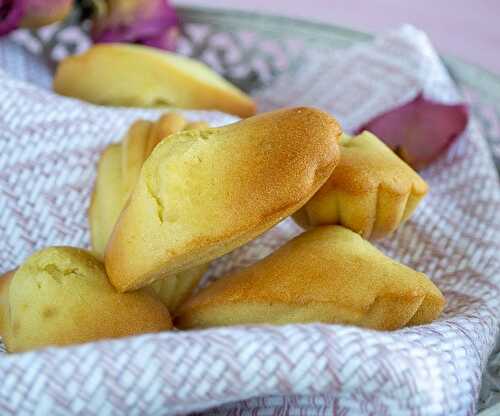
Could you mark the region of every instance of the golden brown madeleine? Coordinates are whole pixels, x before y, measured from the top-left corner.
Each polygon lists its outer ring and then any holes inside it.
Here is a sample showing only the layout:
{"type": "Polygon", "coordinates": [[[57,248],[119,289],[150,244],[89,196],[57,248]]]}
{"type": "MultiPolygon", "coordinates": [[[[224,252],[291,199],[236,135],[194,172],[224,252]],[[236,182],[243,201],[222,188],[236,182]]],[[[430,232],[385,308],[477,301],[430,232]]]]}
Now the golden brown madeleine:
{"type": "Polygon", "coordinates": [[[244,93],[201,62],[179,55],[150,47],[126,44],[101,44],[92,47],[82,54],[65,58],[58,66],[54,81],[54,90],[60,94],[103,105],[150,107],[168,106],[192,109],[209,109],[218,110],[243,117],[247,117],[255,114],[255,103],[244,93]]]}
{"type": "Polygon", "coordinates": [[[356,325],[373,329],[390,330],[400,328],[410,323],[428,323],[437,318],[443,309],[445,301],[441,293],[427,277],[387,257],[372,245],[357,234],[341,226],[325,226],[312,229],[295,238],[261,261],[245,269],[222,278],[200,291],[179,308],[176,326],[183,328],[198,328],[242,324],[280,324],[318,322],[356,325]]]}
{"type": "Polygon", "coordinates": [[[6,273],[0,277],[0,337],[2,337],[4,333],[4,326],[7,322],[8,304],[8,288],[12,277],[15,272],[15,270],[6,273]]]}
{"type": "Polygon", "coordinates": [[[249,241],[298,209],[316,192],[331,174],[339,159],[338,139],[342,131],[336,121],[326,113],[312,108],[293,108],[262,114],[224,127],[180,132],[159,143],[144,164],[135,189],[116,225],[106,250],[105,263],[111,282],[120,291],[131,290],[210,261],[249,241]]]}
{"type": "Polygon", "coordinates": [[[397,229],[403,222],[409,218],[428,190],[428,186],[418,174],[373,134],[366,131],[355,137],[343,137],[341,141],[341,160],[331,177],[306,205],[298,212],[293,217],[297,223],[305,228],[318,225],[339,224],[361,234],[364,238],[373,239],[384,237],[397,229]]]}
{"type": "Polygon", "coordinates": [[[191,295],[198,285],[203,276],[208,269],[209,265],[207,264],[202,264],[163,279],[153,282],[150,286],[155,292],[160,299],[167,307],[170,312],[174,317],[179,306],[191,295]]]}
{"type": "Polygon", "coordinates": [[[19,352],[51,345],[65,345],[167,330],[172,328],[169,312],[159,299],[149,290],[144,289],[130,293],[118,293],[110,284],[106,276],[103,265],[88,252],[80,249],[68,247],[52,247],[40,251],[32,255],[15,273],[9,285],[8,303],[10,312],[5,330],[5,342],[8,352],[19,352]]]}

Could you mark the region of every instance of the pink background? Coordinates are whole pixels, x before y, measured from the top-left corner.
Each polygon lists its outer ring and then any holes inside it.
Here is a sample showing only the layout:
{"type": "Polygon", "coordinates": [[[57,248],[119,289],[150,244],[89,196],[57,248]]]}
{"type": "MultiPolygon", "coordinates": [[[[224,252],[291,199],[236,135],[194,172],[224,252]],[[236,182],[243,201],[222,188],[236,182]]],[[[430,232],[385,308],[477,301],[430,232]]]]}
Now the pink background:
{"type": "Polygon", "coordinates": [[[409,1],[387,0],[306,0],[302,1],[292,0],[172,0],[174,5],[197,5],[211,7],[221,7],[257,11],[302,18],[351,27],[355,29],[376,33],[406,22],[414,24],[428,33],[436,47],[442,52],[453,55],[471,63],[478,64],[500,75],[500,0],[432,0],[409,1]]]}

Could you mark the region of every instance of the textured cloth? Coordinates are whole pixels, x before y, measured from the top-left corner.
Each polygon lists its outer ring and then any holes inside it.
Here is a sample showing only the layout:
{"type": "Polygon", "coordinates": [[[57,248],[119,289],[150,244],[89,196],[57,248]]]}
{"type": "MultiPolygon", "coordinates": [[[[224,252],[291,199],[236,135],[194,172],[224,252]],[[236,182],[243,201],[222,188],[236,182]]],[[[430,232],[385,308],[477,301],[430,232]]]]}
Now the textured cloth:
{"type": "MultiPolygon", "coordinates": [[[[214,414],[277,414],[298,413],[348,415],[474,415],[482,369],[496,337],[500,307],[500,194],[497,176],[486,144],[472,119],[466,131],[445,155],[422,173],[432,190],[409,222],[378,245],[385,253],[430,276],[449,301],[442,317],[434,324],[391,332],[379,332],[347,326],[310,324],[306,325],[238,327],[147,335],[65,348],[53,348],[16,355],[0,355],[0,414],[40,414],[159,415],[202,410],[214,414]]],[[[107,143],[117,140],[137,116],[157,117],[157,111],[95,107],[62,97],[11,77],[4,72],[0,76],[0,271],[14,268],[35,249],[56,244],[88,246],[89,240],[86,213],[99,153],[107,143]]],[[[261,110],[285,105],[310,104],[330,110],[347,129],[354,129],[375,115],[415,97],[420,92],[441,102],[455,102],[460,98],[424,34],[408,27],[368,43],[335,54],[311,52],[308,61],[293,76],[285,74],[256,96],[261,110]]],[[[261,259],[301,230],[288,219],[254,241],[215,261],[210,270],[211,278],[261,259]]],[[[192,119],[209,119],[215,126],[233,119],[218,113],[185,112],[192,119]]]]}

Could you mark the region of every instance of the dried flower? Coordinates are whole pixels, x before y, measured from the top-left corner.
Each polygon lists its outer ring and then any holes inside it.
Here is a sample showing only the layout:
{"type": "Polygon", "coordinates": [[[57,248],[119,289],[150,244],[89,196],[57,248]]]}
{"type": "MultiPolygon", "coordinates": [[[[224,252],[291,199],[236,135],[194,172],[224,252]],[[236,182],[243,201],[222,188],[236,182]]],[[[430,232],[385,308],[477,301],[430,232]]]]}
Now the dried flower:
{"type": "Polygon", "coordinates": [[[166,0],[99,0],[97,4],[97,13],[94,19],[92,37],[95,42],[117,42],[136,43],[168,50],[174,50],[178,31],[178,19],[174,9],[166,0]]]}
{"type": "Polygon", "coordinates": [[[389,111],[376,117],[361,127],[358,131],[368,130],[375,134],[397,153],[400,157],[416,169],[420,169],[428,165],[447,149],[456,138],[465,130],[468,120],[468,107],[464,104],[450,105],[434,102],[425,98],[420,94],[412,101],[395,109],[389,111]]]}
{"type": "Polygon", "coordinates": [[[0,36],[6,34],[19,27],[22,18],[24,14],[25,8],[25,1],[21,0],[0,0],[0,36]]]}

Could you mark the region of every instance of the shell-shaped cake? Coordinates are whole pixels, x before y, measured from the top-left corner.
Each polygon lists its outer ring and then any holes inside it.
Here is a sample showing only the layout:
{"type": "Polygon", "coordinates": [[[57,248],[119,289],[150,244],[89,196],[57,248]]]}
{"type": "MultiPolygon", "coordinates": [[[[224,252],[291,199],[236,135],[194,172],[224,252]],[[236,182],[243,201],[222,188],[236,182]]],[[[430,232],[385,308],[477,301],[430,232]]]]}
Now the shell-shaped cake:
{"type": "Polygon", "coordinates": [[[255,104],[251,98],[203,63],[181,55],[146,46],[126,44],[111,43],[92,46],[82,54],[70,56],[61,61],[57,69],[54,80],[54,90],[59,94],[102,105],[145,107],[175,107],[180,108],[218,110],[243,117],[247,117],[255,114],[255,104]]]}
{"type": "Polygon", "coordinates": [[[182,131],[172,135],[158,144],[143,165],[138,181],[114,229],[105,253],[105,263],[109,278],[115,287],[121,291],[131,290],[210,261],[247,242],[299,209],[328,179],[339,160],[338,140],[342,132],[338,124],[328,113],[312,108],[292,108],[262,114],[223,127],[182,131]]]}
{"type": "Polygon", "coordinates": [[[167,330],[172,328],[171,318],[167,309],[154,293],[148,289],[143,289],[130,293],[118,293],[108,280],[103,265],[90,253],[84,250],[70,247],[50,247],[33,254],[15,271],[8,285],[7,305],[3,331],[4,341],[9,352],[19,352],[52,345],[60,346],[167,330]]]}
{"type": "Polygon", "coordinates": [[[429,323],[440,315],[445,303],[444,298],[440,291],[428,277],[387,257],[371,244],[352,231],[340,226],[322,226],[309,230],[290,241],[269,256],[251,266],[221,278],[200,291],[180,307],[175,325],[183,329],[246,324],[280,324],[317,322],[337,324],[346,324],[381,330],[394,330],[404,326],[429,323]]]}
{"type": "MultiPolygon", "coordinates": [[[[92,249],[100,258],[104,258],[104,251],[115,224],[138,179],[143,163],[157,144],[174,133],[182,130],[209,128],[205,122],[188,122],[180,113],[170,112],[164,114],[155,122],[139,120],[132,124],[121,143],[113,144],[106,148],[99,161],[96,180],[88,213],[91,235],[92,249]]],[[[167,281],[158,281],[152,287],[170,311],[174,313],[177,306],[190,295],[208,268],[208,264],[203,264],[176,275],[170,276],[167,281]]]]}
{"type": "Polygon", "coordinates": [[[344,136],[340,142],[341,160],[329,179],[302,209],[292,216],[298,224],[305,228],[321,225],[341,225],[361,234],[364,238],[371,239],[381,238],[393,232],[410,217],[428,190],[427,184],[415,171],[374,135],[366,131],[355,137],[344,136]]]}

